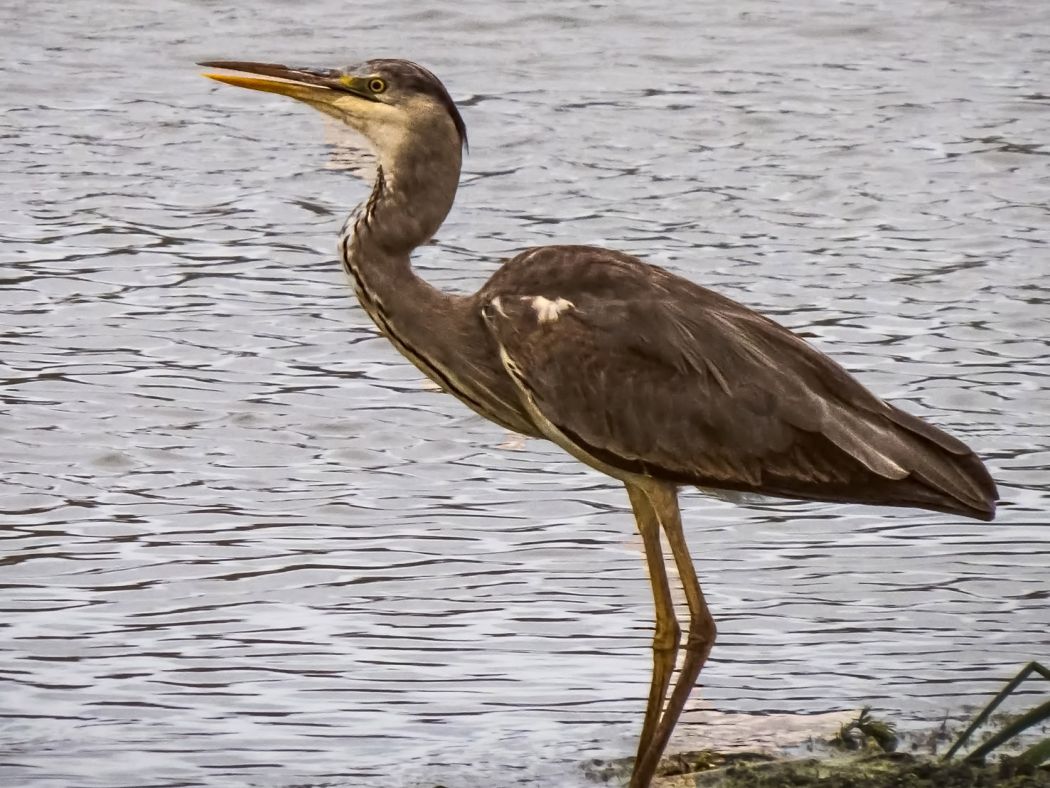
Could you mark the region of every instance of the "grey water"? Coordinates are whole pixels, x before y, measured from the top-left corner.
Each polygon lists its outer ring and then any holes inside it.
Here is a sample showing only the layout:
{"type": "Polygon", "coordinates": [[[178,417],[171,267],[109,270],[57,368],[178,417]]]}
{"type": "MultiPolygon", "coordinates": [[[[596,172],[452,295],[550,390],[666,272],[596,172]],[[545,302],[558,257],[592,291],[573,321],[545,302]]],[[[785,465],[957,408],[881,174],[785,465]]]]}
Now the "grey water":
{"type": "MultiPolygon", "coordinates": [[[[987,458],[1005,499],[992,525],[919,511],[780,502],[744,507],[685,493],[686,529],[721,635],[690,708],[722,714],[813,714],[865,705],[916,728],[962,717],[1026,660],[1050,657],[1050,401],[1047,396],[1050,277],[1050,6],[1021,0],[650,2],[273,2],[10,0],[0,6],[0,184],[0,786],[586,786],[581,763],[632,754],[648,684],[651,599],[623,490],[542,442],[519,443],[429,387],[368,323],[335,264],[334,237],[344,214],[367,193],[316,113],[279,97],[238,91],[200,79],[195,60],[230,57],[328,67],[380,55],[414,58],[440,74],[463,109],[472,142],[456,207],[434,243],[418,252],[419,269],[443,288],[470,290],[521,247],[551,242],[601,243],[635,253],[753,306],[806,335],[884,397],[958,434],[987,458]]],[[[703,740],[702,723],[682,732],[703,740]]]]}

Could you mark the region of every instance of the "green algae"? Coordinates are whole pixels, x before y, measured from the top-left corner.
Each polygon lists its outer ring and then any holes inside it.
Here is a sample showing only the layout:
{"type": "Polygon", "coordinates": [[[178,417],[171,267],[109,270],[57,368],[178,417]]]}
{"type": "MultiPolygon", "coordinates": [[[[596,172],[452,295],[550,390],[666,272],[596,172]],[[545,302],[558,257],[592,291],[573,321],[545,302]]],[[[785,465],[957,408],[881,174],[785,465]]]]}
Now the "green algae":
{"type": "MultiPolygon", "coordinates": [[[[894,723],[875,717],[867,707],[839,723],[837,731],[814,729],[808,741],[788,749],[712,748],[672,753],[662,759],[651,788],[857,788],[1050,788],[1050,763],[1042,766],[1023,752],[1019,755],[1002,754],[993,762],[990,758],[946,759],[936,753],[951,737],[947,721],[933,731],[900,733],[894,723]]],[[[626,758],[613,761],[591,763],[585,770],[593,780],[610,786],[627,785],[634,759],[626,758]]]]}
{"type": "Polygon", "coordinates": [[[817,758],[756,762],[738,762],[718,769],[670,778],[658,784],[672,788],[784,788],[811,786],[830,788],[1050,788],[1050,770],[1043,768],[1017,770],[1008,757],[998,763],[985,765],[963,762],[942,762],[906,753],[878,753],[851,757],[817,758]]]}

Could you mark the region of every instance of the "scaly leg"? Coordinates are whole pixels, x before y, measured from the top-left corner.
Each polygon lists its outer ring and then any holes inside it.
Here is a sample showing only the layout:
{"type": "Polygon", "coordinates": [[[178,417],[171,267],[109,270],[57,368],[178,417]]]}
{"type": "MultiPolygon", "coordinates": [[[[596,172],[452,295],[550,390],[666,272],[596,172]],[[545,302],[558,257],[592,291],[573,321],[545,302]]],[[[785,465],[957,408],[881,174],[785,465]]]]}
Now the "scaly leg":
{"type": "Polygon", "coordinates": [[[649,499],[641,488],[628,483],[626,487],[636,519],[638,529],[643,541],[655,606],[656,621],[653,639],[653,669],[650,690],[636,757],[636,765],[651,745],[657,729],[674,666],[680,640],[680,629],[674,610],[660,542],[660,525],[649,499]]]}
{"type": "Polygon", "coordinates": [[[690,622],[683,663],[679,676],[657,728],[655,736],[640,760],[636,762],[630,788],[647,788],[657,765],[715,640],[716,628],[702,593],[683,532],[675,485],[654,483],[645,487],[644,492],[668,540],[683,586],[690,612],[690,622]]]}

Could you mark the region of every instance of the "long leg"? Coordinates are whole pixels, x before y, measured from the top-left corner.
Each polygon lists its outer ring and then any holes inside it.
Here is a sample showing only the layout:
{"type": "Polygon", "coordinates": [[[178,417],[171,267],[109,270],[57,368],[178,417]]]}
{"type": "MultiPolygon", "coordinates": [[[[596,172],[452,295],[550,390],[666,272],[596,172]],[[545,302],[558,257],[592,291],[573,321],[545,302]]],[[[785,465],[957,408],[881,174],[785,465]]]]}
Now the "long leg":
{"type": "Polygon", "coordinates": [[[680,628],[675,614],[661,548],[659,519],[649,499],[641,488],[628,483],[626,487],[636,519],[638,529],[643,541],[654,600],[656,620],[653,642],[653,669],[649,695],[636,757],[636,765],[650,748],[656,734],[680,641],[680,628]]]}
{"type": "Polygon", "coordinates": [[[657,728],[655,736],[636,765],[631,782],[631,788],[647,788],[657,765],[715,640],[716,628],[700,587],[683,532],[676,487],[672,485],[655,483],[644,490],[659,523],[667,537],[682,583],[690,613],[690,621],[684,659],[679,676],[657,728]]]}

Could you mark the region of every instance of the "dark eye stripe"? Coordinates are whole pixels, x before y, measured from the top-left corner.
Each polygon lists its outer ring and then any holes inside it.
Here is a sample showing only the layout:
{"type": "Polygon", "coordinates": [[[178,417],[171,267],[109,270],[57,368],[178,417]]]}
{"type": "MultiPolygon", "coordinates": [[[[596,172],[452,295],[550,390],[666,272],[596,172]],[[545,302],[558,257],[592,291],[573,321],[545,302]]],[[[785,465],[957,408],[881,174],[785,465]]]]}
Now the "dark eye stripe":
{"type": "Polygon", "coordinates": [[[354,71],[376,74],[387,74],[397,85],[400,92],[418,91],[436,98],[448,111],[464,145],[466,145],[466,129],[462,117],[444,86],[432,72],[417,64],[402,60],[386,59],[373,59],[354,67],[354,71]]]}

